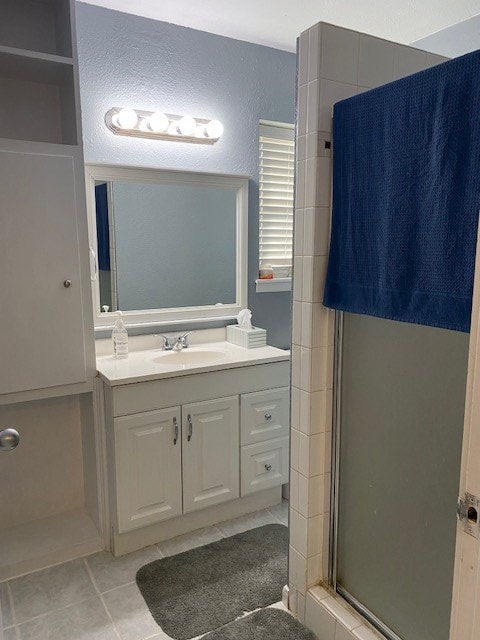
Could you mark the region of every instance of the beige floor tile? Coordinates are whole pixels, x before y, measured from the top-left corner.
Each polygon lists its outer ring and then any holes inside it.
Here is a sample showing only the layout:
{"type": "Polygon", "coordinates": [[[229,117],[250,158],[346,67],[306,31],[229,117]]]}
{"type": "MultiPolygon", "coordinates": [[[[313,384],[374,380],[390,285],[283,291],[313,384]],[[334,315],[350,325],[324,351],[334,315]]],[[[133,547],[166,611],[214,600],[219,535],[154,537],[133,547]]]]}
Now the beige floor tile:
{"type": "Polygon", "coordinates": [[[160,554],[155,546],[153,546],[119,557],[115,557],[109,552],[102,552],[89,556],[86,560],[88,566],[92,573],[98,588],[102,593],[111,589],[134,582],[136,578],[136,572],[144,565],[160,558],[160,554]]]}
{"type": "Polygon", "coordinates": [[[219,540],[224,537],[221,532],[217,527],[208,527],[176,537],[158,544],[157,546],[161,554],[166,557],[178,554],[200,546],[202,546],[219,540]]]}
{"type": "Polygon", "coordinates": [[[35,617],[72,604],[80,602],[97,594],[82,559],[72,561],[11,580],[9,584],[11,590],[16,621],[18,624],[35,617]]]}

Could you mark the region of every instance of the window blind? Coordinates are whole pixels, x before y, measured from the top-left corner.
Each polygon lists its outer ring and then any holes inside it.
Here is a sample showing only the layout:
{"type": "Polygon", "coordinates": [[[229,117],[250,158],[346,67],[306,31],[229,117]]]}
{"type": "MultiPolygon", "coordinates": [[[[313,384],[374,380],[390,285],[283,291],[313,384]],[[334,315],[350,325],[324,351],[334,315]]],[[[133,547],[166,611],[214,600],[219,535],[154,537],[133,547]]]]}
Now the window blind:
{"type": "Polygon", "coordinates": [[[270,264],[273,268],[284,267],[282,275],[291,275],[293,239],[294,175],[294,131],[292,125],[280,126],[260,124],[259,155],[259,255],[260,265],[270,264]]]}

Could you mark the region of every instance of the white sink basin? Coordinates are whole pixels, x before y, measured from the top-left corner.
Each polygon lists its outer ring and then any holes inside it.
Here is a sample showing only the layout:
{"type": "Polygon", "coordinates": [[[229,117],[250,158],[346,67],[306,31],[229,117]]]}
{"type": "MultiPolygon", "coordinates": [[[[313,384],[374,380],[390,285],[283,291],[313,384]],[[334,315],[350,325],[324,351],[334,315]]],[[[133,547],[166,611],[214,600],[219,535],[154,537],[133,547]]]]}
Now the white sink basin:
{"type": "Polygon", "coordinates": [[[207,364],[221,361],[226,357],[226,353],[224,351],[216,350],[205,350],[193,348],[188,348],[178,351],[170,352],[166,352],[161,355],[154,358],[153,362],[170,366],[171,365],[184,365],[207,364]]]}

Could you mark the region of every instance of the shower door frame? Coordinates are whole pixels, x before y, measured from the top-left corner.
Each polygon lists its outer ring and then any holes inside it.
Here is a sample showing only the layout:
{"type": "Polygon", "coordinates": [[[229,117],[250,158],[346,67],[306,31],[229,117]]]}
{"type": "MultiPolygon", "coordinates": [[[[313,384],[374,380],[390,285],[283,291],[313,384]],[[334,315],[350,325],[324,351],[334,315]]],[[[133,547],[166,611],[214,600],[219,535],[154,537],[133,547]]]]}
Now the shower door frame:
{"type": "MultiPolygon", "coordinates": [[[[461,466],[459,482],[459,497],[464,496],[465,491],[480,498],[480,403],[480,232],[477,238],[476,263],[479,267],[475,272],[466,390],[461,466]]],[[[480,540],[466,533],[462,522],[457,521],[457,527],[452,597],[451,622],[449,640],[478,640],[480,636],[480,540]]],[[[343,312],[335,311],[333,391],[332,457],[332,482],[330,498],[330,529],[328,579],[331,587],[389,640],[402,640],[364,606],[339,586],[336,581],[337,565],[339,459],[342,359],[343,323],[343,312]]]]}

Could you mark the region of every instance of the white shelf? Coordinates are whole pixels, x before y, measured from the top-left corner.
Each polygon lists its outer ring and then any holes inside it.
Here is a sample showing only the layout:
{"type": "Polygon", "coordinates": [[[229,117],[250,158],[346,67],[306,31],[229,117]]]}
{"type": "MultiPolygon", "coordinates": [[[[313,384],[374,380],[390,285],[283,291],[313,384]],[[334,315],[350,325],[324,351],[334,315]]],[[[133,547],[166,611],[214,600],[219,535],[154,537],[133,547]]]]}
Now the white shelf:
{"type": "Polygon", "coordinates": [[[73,66],[73,59],[69,57],[46,53],[2,45],[0,43],[0,54],[7,54],[12,56],[16,56],[32,60],[36,60],[58,64],[63,64],[73,66]]]}
{"type": "Polygon", "coordinates": [[[286,278],[260,279],[256,279],[256,293],[263,293],[284,292],[292,290],[292,277],[286,278]]]}
{"type": "Polygon", "coordinates": [[[39,520],[34,521],[8,528],[0,529],[0,581],[89,554],[101,550],[103,546],[97,529],[85,509],[81,509],[63,513],[39,520]]]}

